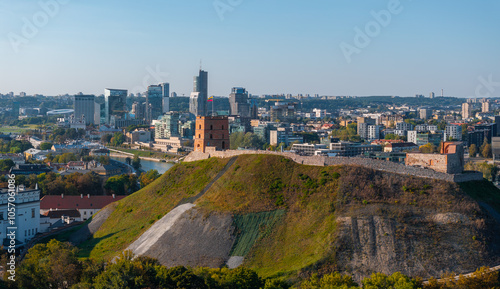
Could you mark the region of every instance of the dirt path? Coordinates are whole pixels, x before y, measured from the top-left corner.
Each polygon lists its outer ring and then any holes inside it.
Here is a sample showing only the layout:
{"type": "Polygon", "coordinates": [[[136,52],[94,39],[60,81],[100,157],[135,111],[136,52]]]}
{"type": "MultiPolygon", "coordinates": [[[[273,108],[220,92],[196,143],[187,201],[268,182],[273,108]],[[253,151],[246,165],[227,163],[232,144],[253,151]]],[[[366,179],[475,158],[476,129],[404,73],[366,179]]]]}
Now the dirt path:
{"type": "Polygon", "coordinates": [[[208,184],[206,186],[200,193],[195,196],[187,198],[183,198],[177,205],[176,207],[177,207],[181,205],[189,203],[193,203],[207,192],[218,179],[227,172],[227,171],[235,162],[237,158],[238,157],[232,157],[221,171],[217,174],[215,178],[213,178],[211,182],[208,184]]]}

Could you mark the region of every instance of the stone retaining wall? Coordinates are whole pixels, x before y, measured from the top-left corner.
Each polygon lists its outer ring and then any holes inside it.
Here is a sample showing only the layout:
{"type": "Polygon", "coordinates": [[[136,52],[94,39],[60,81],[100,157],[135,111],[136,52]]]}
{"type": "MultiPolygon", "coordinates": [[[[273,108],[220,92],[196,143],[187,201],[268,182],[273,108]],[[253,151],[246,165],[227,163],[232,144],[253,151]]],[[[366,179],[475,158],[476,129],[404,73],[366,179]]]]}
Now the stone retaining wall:
{"type": "Polygon", "coordinates": [[[301,156],[291,153],[286,153],[269,151],[243,150],[228,150],[226,151],[216,151],[208,153],[192,152],[183,160],[187,162],[207,159],[211,157],[228,158],[245,154],[258,154],[279,155],[290,159],[300,164],[317,166],[340,165],[355,165],[382,171],[406,175],[420,177],[429,178],[453,182],[464,182],[484,179],[481,172],[467,172],[460,174],[448,174],[435,171],[430,169],[408,166],[388,161],[357,157],[336,157],[314,156],[301,156]]]}

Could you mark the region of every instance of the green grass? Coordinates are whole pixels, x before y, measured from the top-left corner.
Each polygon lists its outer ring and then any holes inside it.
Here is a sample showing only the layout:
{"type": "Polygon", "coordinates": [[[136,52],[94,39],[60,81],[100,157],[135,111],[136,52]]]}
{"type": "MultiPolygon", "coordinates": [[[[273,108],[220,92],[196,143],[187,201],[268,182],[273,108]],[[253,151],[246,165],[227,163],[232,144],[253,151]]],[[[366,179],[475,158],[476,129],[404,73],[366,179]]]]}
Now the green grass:
{"type": "Polygon", "coordinates": [[[271,212],[251,213],[252,214],[239,215],[234,217],[234,222],[238,231],[238,234],[230,254],[232,256],[246,256],[259,237],[265,236],[271,232],[275,224],[284,214],[286,210],[276,210],[271,212]]]}
{"type": "Polygon", "coordinates": [[[123,250],[151,226],[157,220],[174,208],[182,199],[199,193],[226,164],[228,159],[211,158],[207,160],[189,163],[184,163],[176,165],[151,184],[137,192],[115,203],[117,207],[106,221],[90,240],[80,245],[80,256],[110,259],[123,250]]]}
{"type": "Polygon", "coordinates": [[[69,242],[70,238],[71,235],[79,230],[86,224],[90,222],[88,219],[85,223],[78,225],[75,226],[70,229],[65,230],[54,235],[49,236],[39,241],[41,242],[38,243],[42,243],[47,244],[50,240],[54,239],[61,242],[69,242]]]}
{"type": "Polygon", "coordinates": [[[483,202],[493,207],[496,211],[500,213],[500,190],[492,183],[486,180],[480,181],[475,181],[460,183],[460,187],[469,195],[476,200],[483,202]]]}
{"type": "Polygon", "coordinates": [[[29,130],[28,128],[24,128],[15,126],[3,126],[1,127],[0,128],[0,132],[3,133],[23,133],[29,130]]]}
{"type": "MultiPolygon", "coordinates": [[[[471,216],[480,208],[464,191],[477,200],[486,202],[496,209],[500,208],[500,192],[490,182],[476,182],[457,184],[437,180],[408,177],[375,171],[360,167],[340,166],[325,167],[301,165],[279,156],[267,155],[241,155],[204,195],[195,202],[198,207],[208,212],[231,213],[234,217],[234,222],[238,233],[231,252],[232,256],[245,256],[244,266],[254,269],[262,277],[286,275],[293,276],[302,271],[336,268],[336,238],[338,217],[377,215],[392,219],[401,224],[408,224],[415,215],[455,212],[471,216]]],[[[227,163],[229,159],[211,158],[203,161],[177,164],[149,186],[116,203],[116,209],[91,240],[81,245],[82,257],[112,258],[141,235],[157,220],[174,208],[183,198],[195,196],[208,184],[227,163]]]]}

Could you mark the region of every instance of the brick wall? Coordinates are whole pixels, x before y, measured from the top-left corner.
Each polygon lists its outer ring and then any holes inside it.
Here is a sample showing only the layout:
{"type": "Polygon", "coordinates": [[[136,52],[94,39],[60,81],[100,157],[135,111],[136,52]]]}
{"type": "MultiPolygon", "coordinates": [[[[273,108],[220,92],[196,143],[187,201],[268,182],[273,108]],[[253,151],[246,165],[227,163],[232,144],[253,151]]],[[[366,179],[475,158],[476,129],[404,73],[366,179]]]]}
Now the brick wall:
{"type": "Polygon", "coordinates": [[[229,149],[229,126],[227,117],[208,117],[198,116],[196,120],[194,151],[205,152],[207,147],[214,147],[218,150],[222,150],[229,149]]]}

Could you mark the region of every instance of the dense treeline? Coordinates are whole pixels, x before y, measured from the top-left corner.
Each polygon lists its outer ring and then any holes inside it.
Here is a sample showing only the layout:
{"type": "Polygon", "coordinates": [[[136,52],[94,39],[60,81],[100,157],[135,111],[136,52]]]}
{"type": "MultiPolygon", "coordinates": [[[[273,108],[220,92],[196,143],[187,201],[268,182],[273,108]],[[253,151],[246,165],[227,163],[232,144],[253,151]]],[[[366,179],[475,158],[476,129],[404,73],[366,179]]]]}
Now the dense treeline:
{"type": "Polygon", "coordinates": [[[0,153],[20,153],[33,147],[30,142],[22,140],[23,141],[14,140],[8,141],[0,140],[0,153]]]}
{"type": "MultiPolygon", "coordinates": [[[[135,257],[128,251],[124,252],[113,261],[107,263],[101,260],[83,259],[78,259],[78,249],[70,244],[52,240],[45,244],[38,244],[29,250],[26,256],[17,269],[16,273],[15,282],[7,280],[10,275],[8,271],[4,274],[4,281],[0,281],[0,288],[37,288],[41,289],[50,288],[94,288],[98,289],[105,288],[164,288],[229,289],[233,288],[258,289],[280,289],[291,288],[314,289],[354,289],[358,288],[379,289],[399,288],[403,289],[437,289],[468,288],[473,289],[498,288],[500,281],[498,272],[491,272],[486,268],[481,268],[469,278],[460,277],[456,281],[450,274],[440,281],[433,279],[424,284],[422,280],[408,277],[400,273],[395,273],[389,276],[379,273],[373,274],[370,278],[366,278],[359,284],[354,281],[351,276],[334,273],[326,274],[320,277],[316,274],[303,280],[289,281],[282,277],[270,278],[260,278],[255,271],[242,267],[234,269],[187,268],[180,266],[170,268],[160,265],[157,260],[149,257],[135,257]]],[[[6,267],[7,258],[4,254],[1,265],[6,267]]]]}

